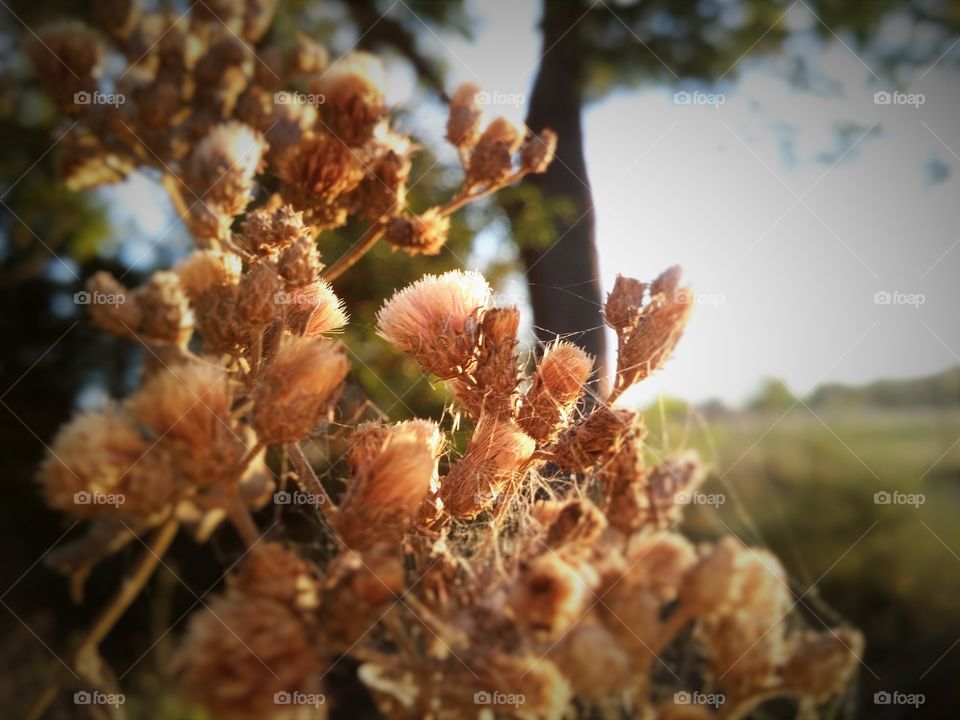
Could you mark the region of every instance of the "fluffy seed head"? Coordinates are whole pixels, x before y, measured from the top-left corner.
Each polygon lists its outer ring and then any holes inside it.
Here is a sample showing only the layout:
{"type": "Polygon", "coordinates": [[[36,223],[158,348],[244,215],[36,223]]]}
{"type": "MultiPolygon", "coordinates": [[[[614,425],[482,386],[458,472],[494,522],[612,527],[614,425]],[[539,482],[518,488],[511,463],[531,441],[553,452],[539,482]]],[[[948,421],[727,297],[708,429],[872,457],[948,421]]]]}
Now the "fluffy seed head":
{"type": "Polygon", "coordinates": [[[347,209],[339,200],[358,187],[365,175],[365,169],[354,152],[339,139],[325,134],[305,136],[298,143],[287,150],[278,162],[278,174],[282,182],[281,192],[285,200],[304,213],[304,220],[319,227],[336,227],[345,223],[347,218],[347,209]]]}
{"type": "Polygon", "coordinates": [[[577,346],[566,342],[557,342],[549,347],[538,364],[532,384],[525,396],[519,419],[520,427],[541,444],[550,443],[567,423],[593,367],[592,358],[577,346]]]}
{"type": "Polygon", "coordinates": [[[198,298],[212,288],[237,285],[240,280],[242,265],[240,258],[232,253],[213,250],[195,250],[175,267],[174,271],[179,278],[181,287],[190,299],[195,302],[198,298]]]}
{"type": "Polygon", "coordinates": [[[260,377],[254,396],[253,425],[261,439],[267,442],[296,442],[307,436],[329,413],[349,370],[345,349],[339,342],[303,337],[285,336],[276,354],[260,377]]]}
{"type": "Polygon", "coordinates": [[[321,278],[307,285],[278,292],[275,296],[275,301],[282,306],[287,326],[292,332],[306,336],[316,336],[339,331],[346,325],[349,319],[342,302],[335,294],[330,284],[321,278]]]}
{"type": "Polygon", "coordinates": [[[169,271],[161,271],[155,273],[139,293],[139,303],[141,311],[141,331],[150,337],[181,345],[188,341],[194,326],[194,315],[183,287],[177,274],[169,271]]]}
{"type": "Polygon", "coordinates": [[[377,317],[378,329],[381,336],[413,356],[425,370],[445,379],[456,377],[469,364],[475,348],[477,317],[489,305],[491,290],[485,279],[477,272],[452,271],[439,276],[428,275],[394,294],[379,311],[377,317]]]}
{"type": "Polygon", "coordinates": [[[209,608],[196,613],[191,619],[183,643],[174,660],[173,666],[188,694],[202,702],[214,716],[239,720],[252,720],[276,716],[275,693],[310,692],[318,669],[317,653],[301,620],[284,605],[268,599],[237,594],[227,594],[212,601],[209,608]]]}
{"type": "Polygon", "coordinates": [[[251,200],[255,177],[260,168],[267,145],[262,135],[243,123],[232,121],[214,127],[195,148],[185,167],[185,177],[192,191],[199,197],[203,198],[203,203],[229,216],[239,215],[251,200]]]}
{"type": "Polygon", "coordinates": [[[332,64],[312,86],[324,97],[322,111],[332,132],[353,148],[361,145],[370,138],[375,128],[384,116],[384,103],[385,71],[379,58],[366,52],[358,51],[349,54],[332,64]]]}

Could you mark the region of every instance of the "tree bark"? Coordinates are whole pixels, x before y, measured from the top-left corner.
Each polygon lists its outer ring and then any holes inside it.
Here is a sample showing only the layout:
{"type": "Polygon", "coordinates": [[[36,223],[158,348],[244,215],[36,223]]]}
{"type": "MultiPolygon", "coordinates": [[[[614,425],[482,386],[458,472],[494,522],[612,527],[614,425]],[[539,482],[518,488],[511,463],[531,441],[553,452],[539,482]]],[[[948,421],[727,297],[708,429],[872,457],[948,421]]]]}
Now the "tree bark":
{"type": "Polygon", "coordinates": [[[526,268],[538,337],[545,342],[560,336],[576,343],[596,358],[596,366],[603,375],[606,347],[601,311],[602,299],[595,236],[595,219],[592,194],[587,174],[582,123],[584,55],[578,21],[587,8],[581,1],[543,1],[542,58],[528,106],[527,124],[536,133],[549,126],[559,135],[556,158],[545,174],[529,176],[526,181],[537,187],[548,204],[551,198],[563,197],[575,210],[570,218],[554,219],[556,242],[545,248],[520,248],[526,268]]]}

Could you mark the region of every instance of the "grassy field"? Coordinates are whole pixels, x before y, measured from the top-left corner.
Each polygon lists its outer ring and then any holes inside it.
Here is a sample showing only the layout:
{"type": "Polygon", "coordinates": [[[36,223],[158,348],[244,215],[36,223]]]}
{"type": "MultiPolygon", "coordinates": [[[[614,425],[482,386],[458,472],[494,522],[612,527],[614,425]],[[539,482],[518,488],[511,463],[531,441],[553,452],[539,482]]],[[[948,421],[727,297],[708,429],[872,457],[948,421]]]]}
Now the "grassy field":
{"type": "Polygon", "coordinates": [[[687,528],[697,537],[709,538],[734,532],[746,542],[771,547],[787,565],[814,626],[843,618],[865,631],[868,644],[862,676],[862,698],[870,704],[860,709],[863,717],[899,717],[892,708],[872,707],[872,693],[883,689],[927,693],[926,714],[941,700],[952,708],[960,654],[960,600],[960,408],[812,410],[801,404],[784,413],[748,411],[725,414],[706,421],[694,414],[651,408],[647,415],[650,445],[659,453],[682,447],[696,447],[711,464],[711,475],[703,492],[721,494],[726,501],[717,508],[691,506],[686,517],[687,528]],[[877,503],[877,492],[889,493],[890,504],[877,503]]]}

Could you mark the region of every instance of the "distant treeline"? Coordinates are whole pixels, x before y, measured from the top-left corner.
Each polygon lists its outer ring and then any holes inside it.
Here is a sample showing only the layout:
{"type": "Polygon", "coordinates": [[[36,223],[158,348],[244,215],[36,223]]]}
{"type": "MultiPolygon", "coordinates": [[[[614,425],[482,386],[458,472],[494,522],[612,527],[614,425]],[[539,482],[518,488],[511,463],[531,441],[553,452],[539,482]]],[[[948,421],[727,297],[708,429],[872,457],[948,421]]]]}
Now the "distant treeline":
{"type": "Polygon", "coordinates": [[[960,365],[936,375],[908,380],[882,380],[861,386],[851,386],[834,383],[821,385],[807,398],[807,403],[813,407],[834,407],[840,405],[847,406],[851,405],[890,408],[924,406],[960,406],[960,365]]]}

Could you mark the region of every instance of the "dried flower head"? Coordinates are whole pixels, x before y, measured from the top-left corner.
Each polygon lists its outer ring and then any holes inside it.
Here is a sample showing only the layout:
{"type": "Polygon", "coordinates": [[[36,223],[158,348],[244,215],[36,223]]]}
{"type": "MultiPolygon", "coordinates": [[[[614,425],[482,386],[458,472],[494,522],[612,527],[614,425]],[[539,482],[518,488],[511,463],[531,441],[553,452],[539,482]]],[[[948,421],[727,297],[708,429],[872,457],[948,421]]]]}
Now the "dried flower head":
{"type": "Polygon", "coordinates": [[[284,249],[280,255],[277,267],[287,286],[293,288],[303,287],[312,283],[317,279],[323,267],[315,241],[310,234],[301,234],[288,246],[284,249]]]}
{"type": "Polygon", "coordinates": [[[511,590],[509,601],[510,608],[519,625],[539,639],[556,639],[568,631],[581,617],[588,607],[588,602],[593,596],[589,585],[584,576],[592,573],[589,567],[575,568],[553,552],[549,552],[532,560],[521,569],[511,590]]]}
{"type": "Polygon", "coordinates": [[[354,151],[341,140],[326,134],[317,134],[305,137],[283,155],[278,164],[278,174],[283,184],[281,189],[284,199],[303,212],[305,221],[323,228],[336,227],[346,223],[348,212],[346,206],[339,200],[356,188],[364,178],[365,171],[354,151]]]}
{"type": "Polygon", "coordinates": [[[399,215],[390,218],[387,222],[385,237],[390,244],[411,254],[437,255],[446,242],[450,224],[449,218],[440,215],[437,208],[433,208],[420,215],[410,217],[399,215]]]}
{"type": "Polygon", "coordinates": [[[313,242],[312,231],[303,223],[303,214],[289,205],[282,205],[276,209],[260,208],[248,214],[243,223],[242,243],[248,251],[260,257],[274,254],[305,238],[313,242]]]}
{"type": "Polygon", "coordinates": [[[456,377],[470,364],[476,345],[476,329],[479,315],[489,305],[491,290],[485,279],[477,272],[452,271],[439,276],[427,275],[411,285],[395,293],[378,312],[377,321],[380,335],[415,358],[424,370],[445,379],[456,377]]]}
{"type": "Polygon", "coordinates": [[[179,276],[175,272],[161,271],[154,274],[137,296],[141,312],[141,331],[149,337],[180,345],[186,345],[192,333],[194,322],[194,315],[187,296],[181,284],[179,276]]]}
{"type": "Polygon", "coordinates": [[[671,355],[684,330],[692,307],[689,301],[689,288],[679,289],[679,268],[671,268],[661,274],[650,287],[650,297],[646,305],[642,304],[644,285],[634,280],[618,280],[608,298],[605,313],[608,323],[616,330],[618,337],[617,373],[612,398],[616,397],[633,384],[642,380],[659,368],[671,355]]]}
{"type": "Polygon", "coordinates": [[[57,174],[65,183],[69,190],[76,192],[122,181],[132,173],[136,166],[131,158],[124,154],[108,149],[95,134],[79,125],[71,132],[64,135],[57,148],[57,174]]]}
{"type": "Polygon", "coordinates": [[[275,301],[282,306],[288,328],[295,333],[307,336],[316,336],[339,331],[346,325],[349,319],[342,302],[335,294],[330,284],[323,280],[316,280],[306,286],[294,288],[279,292],[275,296],[275,301]]]}
{"type": "Polygon", "coordinates": [[[126,403],[130,411],[154,436],[159,446],[170,451],[180,471],[200,488],[238,480],[235,470],[241,458],[252,444],[251,439],[235,426],[231,410],[233,390],[226,372],[218,366],[204,361],[191,361],[166,368],[152,376],[126,403]]]}
{"type": "Polygon", "coordinates": [[[380,450],[368,463],[357,463],[359,471],[339,509],[337,527],[341,539],[351,548],[361,550],[387,539],[396,540],[410,524],[437,475],[436,445],[433,437],[423,438],[420,427],[407,427],[389,431],[380,450]]]}
{"type": "Polygon", "coordinates": [[[232,253],[215,250],[195,250],[173,268],[178,277],[180,286],[194,304],[208,291],[226,286],[235,286],[240,282],[242,263],[239,257],[232,253]]]}
{"type": "Polygon", "coordinates": [[[86,106],[75,102],[75,93],[88,93],[96,89],[96,81],[102,71],[105,54],[105,47],[99,34],[80,21],[69,21],[46,26],[29,38],[26,47],[26,52],[48,93],[59,101],[68,113],[76,113],[86,106]]]}
{"type": "Polygon", "coordinates": [[[549,346],[538,364],[531,386],[525,395],[518,420],[520,427],[540,444],[550,443],[562,428],[567,425],[593,366],[593,359],[578,346],[565,342],[558,342],[549,346]]]}
{"type": "Polygon", "coordinates": [[[480,323],[476,367],[472,372],[456,379],[452,384],[457,398],[471,418],[477,420],[483,415],[500,418],[513,418],[516,411],[516,391],[519,380],[518,363],[516,348],[520,314],[516,307],[486,309],[480,323]]]}
{"type": "Polygon", "coordinates": [[[340,388],[349,370],[345,349],[341,344],[334,341],[287,336],[282,340],[278,350],[259,379],[254,395],[254,408],[250,419],[259,436],[265,442],[295,442],[304,438],[328,415],[337,399],[340,388]]]}
{"type": "Polygon", "coordinates": [[[551,447],[554,461],[564,468],[576,472],[585,471],[600,462],[616,455],[619,449],[629,438],[645,434],[642,417],[630,410],[601,405],[583,420],[563,432],[551,447]]]}
{"type": "Polygon", "coordinates": [[[505,181],[510,175],[513,169],[513,157],[522,142],[522,135],[515,125],[503,117],[497,117],[486,128],[471,152],[467,169],[467,185],[472,186],[495,186],[505,181]]]}
{"type": "Polygon", "coordinates": [[[263,598],[275,601],[297,611],[308,611],[316,609],[319,603],[319,586],[314,569],[293,551],[276,542],[264,542],[254,547],[245,558],[239,569],[230,579],[230,586],[246,596],[263,598]]]}
{"type": "Polygon", "coordinates": [[[535,441],[523,432],[513,422],[481,418],[463,456],[451,466],[450,471],[441,482],[441,498],[445,510],[455,518],[471,518],[491,507],[498,497],[508,490],[526,466],[535,449],[535,441]]]}
{"type": "Polygon", "coordinates": [[[232,121],[215,126],[194,149],[185,167],[185,177],[192,193],[211,209],[228,216],[239,215],[251,201],[255,177],[261,168],[262,160],[267,148],[266,142],[261,134],[243,123],[232,121]]]}
{"type": "Polygon", "coordinates": [[[549,129],[544,129],[541,133],[531,135],[523,144],[520,150],[520,165],[523,170],[533,173],[543,173],[549,168],[555,156],[558,139],[556,133],[549,129]]]}
{"type": "Polygon", "coordinates": [[[76,517],[117,516],[144,521],[168,509],[177,489],[174,471],[160,451],[152,447],[136,427],[133,418],[119,409],[109,408],[80,414],[60,429],[41,468],[39,476],[46,500],[51,506],[76,517]]]}
{"type": "Polygon", "coordinates": [[[378,123],[383,119],[385,111],[384,104],[385,71],[379,58],[366,52],[356,51],[345,56],[332,64],[315,82],[312,87],[323,96],[323,118],[330,132],[349,146],[354,147],[361,145],[369,139],[378,123]]]}
{"type": "Polygon", "coordinates": [[[452,144],[460,148],[469,150],[476,144],[480,137],[480,129],[483,113],[482,109],[477,105],[477,94],[481,91],[477,85],[470,83],[464,83],[457,87],[451,98],[449,115],[446,132],[446,139],[452,144]]]}
{"type": "Polygon", "coordinates": [[[172,664],[188,694],[201,701],[217,717],[238,720],[256,720],[276,716],[276,693],[310,692],[314,690],[319,663],[316,650],[301,620],[283,604],[265,598],[230,594],[212,600],[208,607],[192,617],[182,644],[172,664]]]}
{"type": "Polygon", "coordinates": [[[95,325],[103,330],[122,337],[133,336],[141,323],[141,309],[136,297],[131,293],[109,272],[101,271],[94,275],[87,281],[86,290],[91,301],[89,307],[90,316],[95,325]]]}

